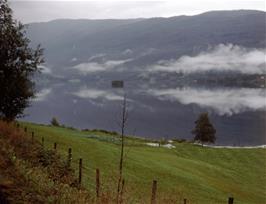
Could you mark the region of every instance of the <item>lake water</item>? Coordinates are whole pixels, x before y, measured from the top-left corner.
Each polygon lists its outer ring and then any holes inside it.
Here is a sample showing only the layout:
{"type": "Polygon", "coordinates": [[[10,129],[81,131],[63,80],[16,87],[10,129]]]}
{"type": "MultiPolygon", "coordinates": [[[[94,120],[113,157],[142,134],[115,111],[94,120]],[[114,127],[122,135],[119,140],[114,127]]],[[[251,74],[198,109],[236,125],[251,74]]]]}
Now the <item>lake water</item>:
{"type": "Polygon", "coordinates": [[[181,86],[176,84],[172,81],[153,78],[141,78],[127,77],[124,89],[111,88],[111,81],[116,77],[95,75],[93,76],[77,76],[71,75],[65,76],[41,77],[37,87],[39,91],[36,98],[31,105],[26,111],[27,116],[22,120],[48,124],[53,116],[57,117],[60,123],[78,128],[98,129],[102,129],[119,131],[118,123],[121,112],[121,106],[124,94],[126,95],[129,118],[126,128],[126,133],[130,135],[135,135],[150,138],[164,138],[169,139],[176,138],[193,139],[191,132],[194,126],[194,122],[200,113],[208,111],[211,119],[217,131],[216,135],[217,139],[216,143],[222,145],[257,145],[266,144],[266,131],[265,127],[266,121],[266,114],[265,88],[214,87],[188,86],[181,86]]]}

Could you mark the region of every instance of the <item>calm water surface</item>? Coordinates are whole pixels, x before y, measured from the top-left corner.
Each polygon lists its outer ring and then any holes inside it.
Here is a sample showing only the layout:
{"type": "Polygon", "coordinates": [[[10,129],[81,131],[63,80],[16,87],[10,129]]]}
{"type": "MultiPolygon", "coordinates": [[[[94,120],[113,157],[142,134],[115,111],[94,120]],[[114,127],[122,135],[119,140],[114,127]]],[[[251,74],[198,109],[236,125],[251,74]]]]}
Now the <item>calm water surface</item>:
{"type": "Polygon", "coordinates": [[[208,111],[211,119],[217,131],[217,144],[230,145],[257,145],[266,144],[266,131],[265,127],[266,121],[266,112],[265,89],[261,88],[239,88],[219,87],[181,86],[176,84],[154,79],[126,79],[124,89],[117,89],[111,88],[111,77],[107,78],[95,77],[91,79],[72,76],[67,78],[58,76],[52,79],[48,78],[41,78],[38,88],[39,91],[36,98],[32,103],[32,106],[27,109],[27,115],[24,120],[40,123],[48,124],[53,116],[57,117],[60,123],[78,128],[99,129],[103,129],[119,131],[117,124],[121,110],[121,105],[124,94],[126,94],[129,119],[127,126],[127,134],[140,136],[150,138],[176,138],[193,139],[191,132],[194,126],[194,122],[200,113],[208,111]]]}

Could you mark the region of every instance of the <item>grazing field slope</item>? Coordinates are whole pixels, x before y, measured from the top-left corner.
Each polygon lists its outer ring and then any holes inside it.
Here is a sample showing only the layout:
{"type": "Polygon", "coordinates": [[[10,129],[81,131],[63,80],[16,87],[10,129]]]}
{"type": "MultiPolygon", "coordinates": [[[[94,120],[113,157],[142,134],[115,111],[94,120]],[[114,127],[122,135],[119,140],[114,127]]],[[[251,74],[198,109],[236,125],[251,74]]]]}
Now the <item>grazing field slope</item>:
{"type": "MultiPolygon", "coordinates": [[[[126,194],[130,196],[131,202],[135,203],[139,201],[147,203],[150,198],[152,180],[158,180],[158,197],[162,198],[177,199],[182,200],[186,198],[193,203],[226,203],[229,196],[234,196],[235,203],[248,204],[261,204],[266,203],[266,149],[262,148],[254,149],[218,149],[198,146],[187,142],[180,142],[174,141],[172,144],[176,147],[171,149],[164,147],[152,147],[147,145],[148,142],[155,142],[142,139],[129,137],[126,139],[124,176],[125,180],[126,194]]],[[[84,177],[82,182],[85,187],[94,193],[95,179],[95,169],[99,167],[101,176],[102,191],[109,189],[115,191],[120,149],[118,136],[100,131],[81,131],[58,127],[54,127],[25,123],[21,124],[28,127],[28,131],[35,131],[35,136],[39,141],[44,136],[44,143],[46,148],[52,148],[56,141],[58,150],[63,156],[67,157],[68,148],[72,147],[73,159],[72,167],[78,171],[78,162],[79,158],[83,158],[84,170],[84,177]]]]}

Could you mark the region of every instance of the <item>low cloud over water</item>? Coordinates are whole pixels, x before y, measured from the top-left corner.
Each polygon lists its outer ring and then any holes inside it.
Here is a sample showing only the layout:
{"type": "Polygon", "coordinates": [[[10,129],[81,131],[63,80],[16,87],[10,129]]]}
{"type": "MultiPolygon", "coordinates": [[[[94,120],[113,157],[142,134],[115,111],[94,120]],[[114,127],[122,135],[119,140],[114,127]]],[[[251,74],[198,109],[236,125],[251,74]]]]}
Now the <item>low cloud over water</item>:
{"type": "Polygon", "coordinates": [[[52,91],[52,89],[50,88],[47,88],[43,89],[36,93],[36,95],[34,99],[34,101],[42,101],[46,100],[48,96],[52,91]]]}
{"type": "Polygon", "coordinates": [[[93,100],[99,99],[103,99],[113,101],[119,100],[123,100],[123,98],[122,96],[109,91],[96,89],[87,88],[83,88],[78,91],[72,94],[74,95],[81,98],[90,99],[95,99],[93,100]]]}

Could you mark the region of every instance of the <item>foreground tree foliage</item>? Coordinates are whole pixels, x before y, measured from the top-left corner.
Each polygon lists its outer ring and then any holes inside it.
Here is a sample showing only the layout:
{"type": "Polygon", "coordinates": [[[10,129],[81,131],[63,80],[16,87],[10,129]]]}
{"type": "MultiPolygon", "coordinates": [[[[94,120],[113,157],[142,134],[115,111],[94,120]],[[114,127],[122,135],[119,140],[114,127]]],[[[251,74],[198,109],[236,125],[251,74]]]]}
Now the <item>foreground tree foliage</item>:
{"type": "Polygon", "coordinates": [[[208,113],[201,113],[199,117],[195,122],[196,125],[192,132],[195,135],[194,140],[197,141],[201,142],[202,144],[205,143],[215,143],[216,138],[215,135],[216,131],[214,127],[211,123],[209,119],[208,113]]]}
{"type": "Polygon", "coordinates": [[[22,115],[25,108],[29,106],[29,101],[34,95],[34,84],[32,80],[33,74],[39,70],[38,65],[43,63],[42,50],[39,45],[35,50],[29,47],[30,40],[26,37],[24,26],[12,18],[12,11],[8,4],[7,0],[0,0],[0,119],[11,121],[17,117],[22,115]]]}

